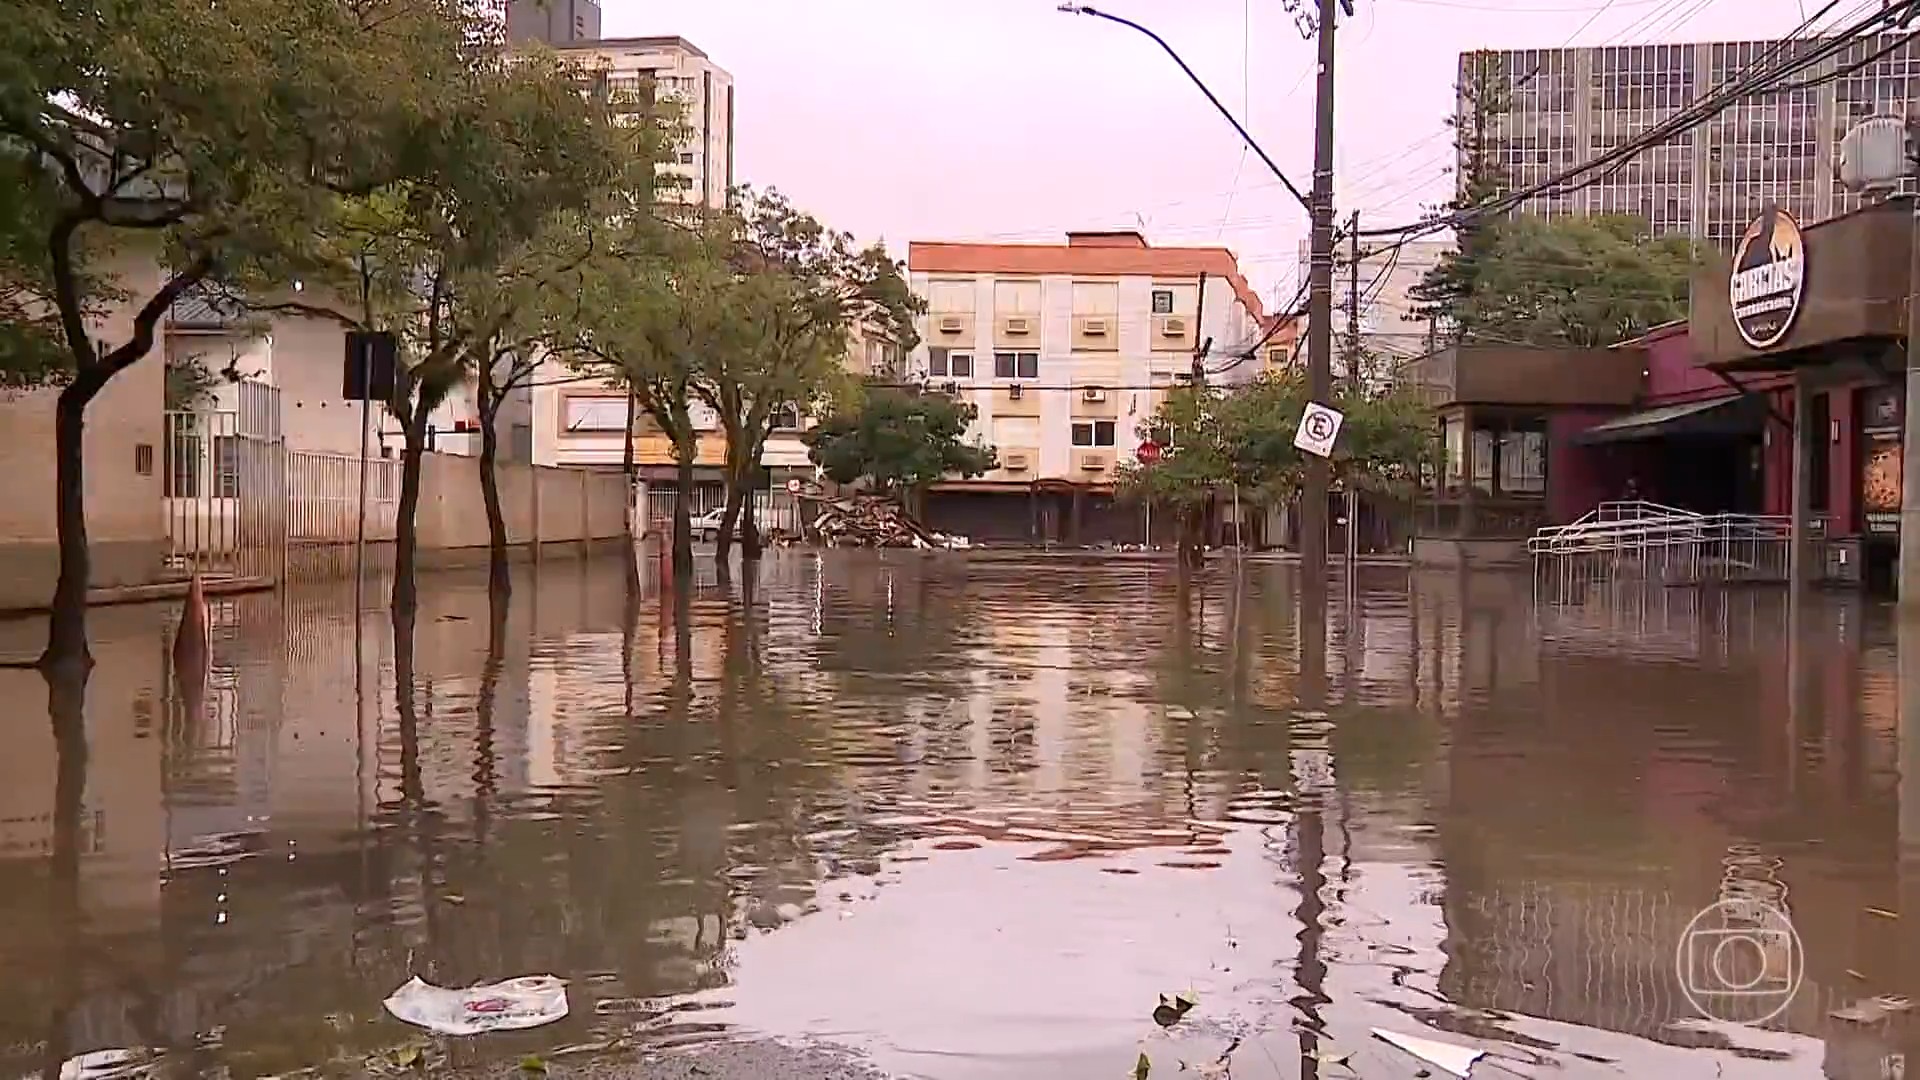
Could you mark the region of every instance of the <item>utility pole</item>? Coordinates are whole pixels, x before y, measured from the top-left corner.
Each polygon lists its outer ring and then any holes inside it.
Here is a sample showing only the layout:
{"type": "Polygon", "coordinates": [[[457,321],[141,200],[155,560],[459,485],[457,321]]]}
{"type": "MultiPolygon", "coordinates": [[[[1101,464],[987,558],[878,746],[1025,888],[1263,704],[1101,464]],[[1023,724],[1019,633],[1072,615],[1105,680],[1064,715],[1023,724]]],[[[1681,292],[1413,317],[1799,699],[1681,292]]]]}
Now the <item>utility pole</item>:
{"type": "Polygon", "coordinates": [[[1196,304],[1196,346],[1191,359],[1191,381],[1196,389],[1204,388],[1205,382],[1204,357],[1210,348],[1211,338],[1202,338],[1201,333],[1204,326],[1204,305],[1207,281],[1207,272],[1201,271],[1199,279],[1196,304]]]}
{"type": "MultiPolygon", "coordinates": [[[[1310,200],[1311,216],[1308,367],[1310,399],[1325,404],[1331,398],[1333,216],[1332,191],[1335,70],[1334,41],[1336,6],[1348,6],[1351,0],[1318,0],[1316,32],[1318,59],[1314,161],[1310,200]]],[[[1301,554],[1303,582],[1308,586],[1302,600],[1318,598],[1318,604],[1303,604],[1302,620],[1324,624],[1327,562],[1329,463],[1317,455],[1308,454],[1302,498],[1301,554]]]]}
{"type": "Polygon", "coordinates": [[[1349,286],[1347,352],[1346,364],[1350,392],[1357,396],[1362,387],[1359,368],[1360,352],[1360,293],[1359,276],[1360,264],[1359,227],[1359,210],[1350,215],[1349,234],[1349,286]]]}

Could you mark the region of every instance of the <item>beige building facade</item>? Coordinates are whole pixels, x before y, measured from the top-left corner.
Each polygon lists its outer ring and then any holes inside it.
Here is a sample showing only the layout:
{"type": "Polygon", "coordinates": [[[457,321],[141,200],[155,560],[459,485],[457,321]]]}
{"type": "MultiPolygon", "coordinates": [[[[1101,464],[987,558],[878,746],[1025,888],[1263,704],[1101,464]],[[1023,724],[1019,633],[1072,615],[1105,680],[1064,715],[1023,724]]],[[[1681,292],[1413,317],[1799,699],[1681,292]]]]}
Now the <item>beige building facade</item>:
{"type": "Polygon", "coordinates": [[[653,94],[657,100],[679,105],[685,132],[670,161],[661,166],[662,175],[676,181],[680,199],[693,206],[722,207],[735,183],[734,124],[735,99],[732,76],[716,64],[703,51],[680,36],[662,36],[572,42],[556,47],[559,54],[598,74],[601,89],[619,99],[653,94]]]}

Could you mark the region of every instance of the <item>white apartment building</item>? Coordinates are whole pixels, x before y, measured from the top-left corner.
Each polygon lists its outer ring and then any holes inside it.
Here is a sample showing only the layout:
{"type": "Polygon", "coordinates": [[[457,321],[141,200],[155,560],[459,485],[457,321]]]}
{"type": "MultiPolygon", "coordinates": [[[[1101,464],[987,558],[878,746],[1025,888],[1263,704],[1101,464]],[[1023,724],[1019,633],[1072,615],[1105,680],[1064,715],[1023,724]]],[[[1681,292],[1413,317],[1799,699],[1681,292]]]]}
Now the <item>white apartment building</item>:
{"type": "MultiPolygon", "coordinates": [[[[1356,275],[1351,249],[1344,244],[1336,251],[1333,296],[1335,354],[1334,371],[1337,377],[1347,377],[1341,344],[1350,326],[1349,317],[1356,283],[1359,295],[1359,332],[1364,348],[1377,357],[1382,368],[1426,354],[1432,332],[1426,321],[1411,319],[1415,306],[1411,293],[1454,245],[1451,240],[1427,240],[1398,243],[1386,238],[1360,242],[1356,275]]],[[[1299,246],[1299,280],[1307,281],[1310,270],[1310,242],[1302,240],[1299,246]]]]}
{"type": "Polygon", "coordinates": [[[734,90],[732,77],[698,48],[680,36],[663,36],[571,42],[555,46],[559,54],[601,74],[602,89],[609,94],[644,94],[649,84],[657,100],[674,102],[682,106],[686,135],[661,173],[678,179],[682,198],[691,205],[723,206],[734,183],[734,90]]]}
{"type": "Polygon", "coordinates": [[[1137,426],[1152,414],[1164,390],[1189,377],[1196,349],[1203,349],[1208,382],[1221,386],[1247,381],[1263,370],[1264,360],[1240,357],[1260,342],[1265,315],[1259,299],[1241,274],[1234,254],[1225,248],[1154,248],[1136,231],[1069,232],[1064,245],[912,242],[907,259],[911,286],[930,305],[908,368],[931,388],[964,396],[979,409],[974,434],[998,450],[1000,467],[982,478],[943,482],[928,499],[929,524],[981,538],[1035,542],[1138,542],[1142,529],[1136,509],[1113,506],[1115,468],[1137,453],[1137,426]]]}

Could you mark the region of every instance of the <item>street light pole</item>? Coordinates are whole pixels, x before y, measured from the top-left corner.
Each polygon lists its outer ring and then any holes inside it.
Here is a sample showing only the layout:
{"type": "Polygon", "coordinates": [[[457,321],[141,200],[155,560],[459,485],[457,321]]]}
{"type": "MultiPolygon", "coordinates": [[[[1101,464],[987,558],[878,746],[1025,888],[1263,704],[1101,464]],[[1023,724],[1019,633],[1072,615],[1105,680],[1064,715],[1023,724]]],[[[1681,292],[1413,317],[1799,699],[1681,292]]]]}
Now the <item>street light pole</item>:
{"type": "MultiPolygon", "coordinates": [[[[1337,5],[1345,6],[1350,0],[1319,0],[1316,32],[1318,55],[1314,159],[1310,201],[1311,223],[1309,282],[1308,371],[1309,398],[1324,405],[1331,399],[1333,228],[1333,145],[1335,73],[1334,37],[1337,5]]],[[[1302,612],[1303,620],[1324,619],[1325,585],[1327,573],[1329,463],[1318,455],[1308,454],[1301,503],[1301,560],[1305,597],[1319,599],[1302,612]]]]}

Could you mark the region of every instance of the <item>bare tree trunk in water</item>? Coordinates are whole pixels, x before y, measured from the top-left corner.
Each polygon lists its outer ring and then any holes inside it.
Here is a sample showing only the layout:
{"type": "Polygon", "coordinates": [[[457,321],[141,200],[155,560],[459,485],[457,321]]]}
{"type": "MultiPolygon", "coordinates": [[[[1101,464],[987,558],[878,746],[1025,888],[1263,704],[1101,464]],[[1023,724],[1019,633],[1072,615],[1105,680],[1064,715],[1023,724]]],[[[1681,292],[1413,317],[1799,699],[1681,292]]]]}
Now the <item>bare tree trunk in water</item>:
{"type": "Polygon", "coordinates": [[[741,522],[740,526],[742,559],[743,564],[757,563],[762,558],[763,546],[756,514],[757,483],[748,482],[746,495],[742,503],[741,522]]]}
{"type": "Polygon", "coordinates": [[[628,393],[622,459],[622,474],[625,479],[627,510],[625,533],[626,542],[625,581],[629,607],[636,606],[642,585],[638,564],[640,554],[638,548],[639,535],[636,529],[636,517],[647,510],[644,504],[635,507],[638,490],[634,443],[634,434],[638,404],[638,395],[630,388],[628,393]]]}
{"type": "Polygon", "coordinates": [[[734,536],[739,522],[744,492],[734,460],[734,454],[730,448],[725,472],[725,503],[716,542],[715,553],[716,574],[722,582],[730,579],[730,561],[734,536]]]}
{"type": "Polygon", "coordinates": [[[690,506],[694,483],[694,456],[697,451],[694,446],[676,447],[676,473],[678,489],[672,527],[672,570],[677,580],[691,577],[693,569],[692,534],[690,506]]]}
{"type": "Polygon", "coordinates": [[[418,544],[417,512],[421,493],[422,472],[424,463],[426,411],[416,406],[409,409],[403,428],[404,438],[401,481],[397,510],[394,578],[391,595],[391,602],[397,630],[401,616],[406,618],[408,639],[411,640],[413,617],[419,608],[416,576],[418,544]]]}
{"type": "Polygon", "coordinates": [[[481,443],[479,457],[480,482],[484,509],[489,529],[489,592],[496,596],[505,597],[512,592],[512,579],[508,553],[508,534],[501,501],[497,471],[498,435],[496,425],[498,402],[488,403],[492,394],[484,384],[481,389],[481,443]]]}
{"type": "Polygon", "coordinates": [[[57,401],[55,433],[56,509],[59,567],[52,603],[48,642],[39,662],[45,669],[90,668],[92,664],[87,638],[87,592],[90,581],[90,552],[85,511],[84,410],[106,382],[100,376],[83,373],[61,391],[57,401]]]}

